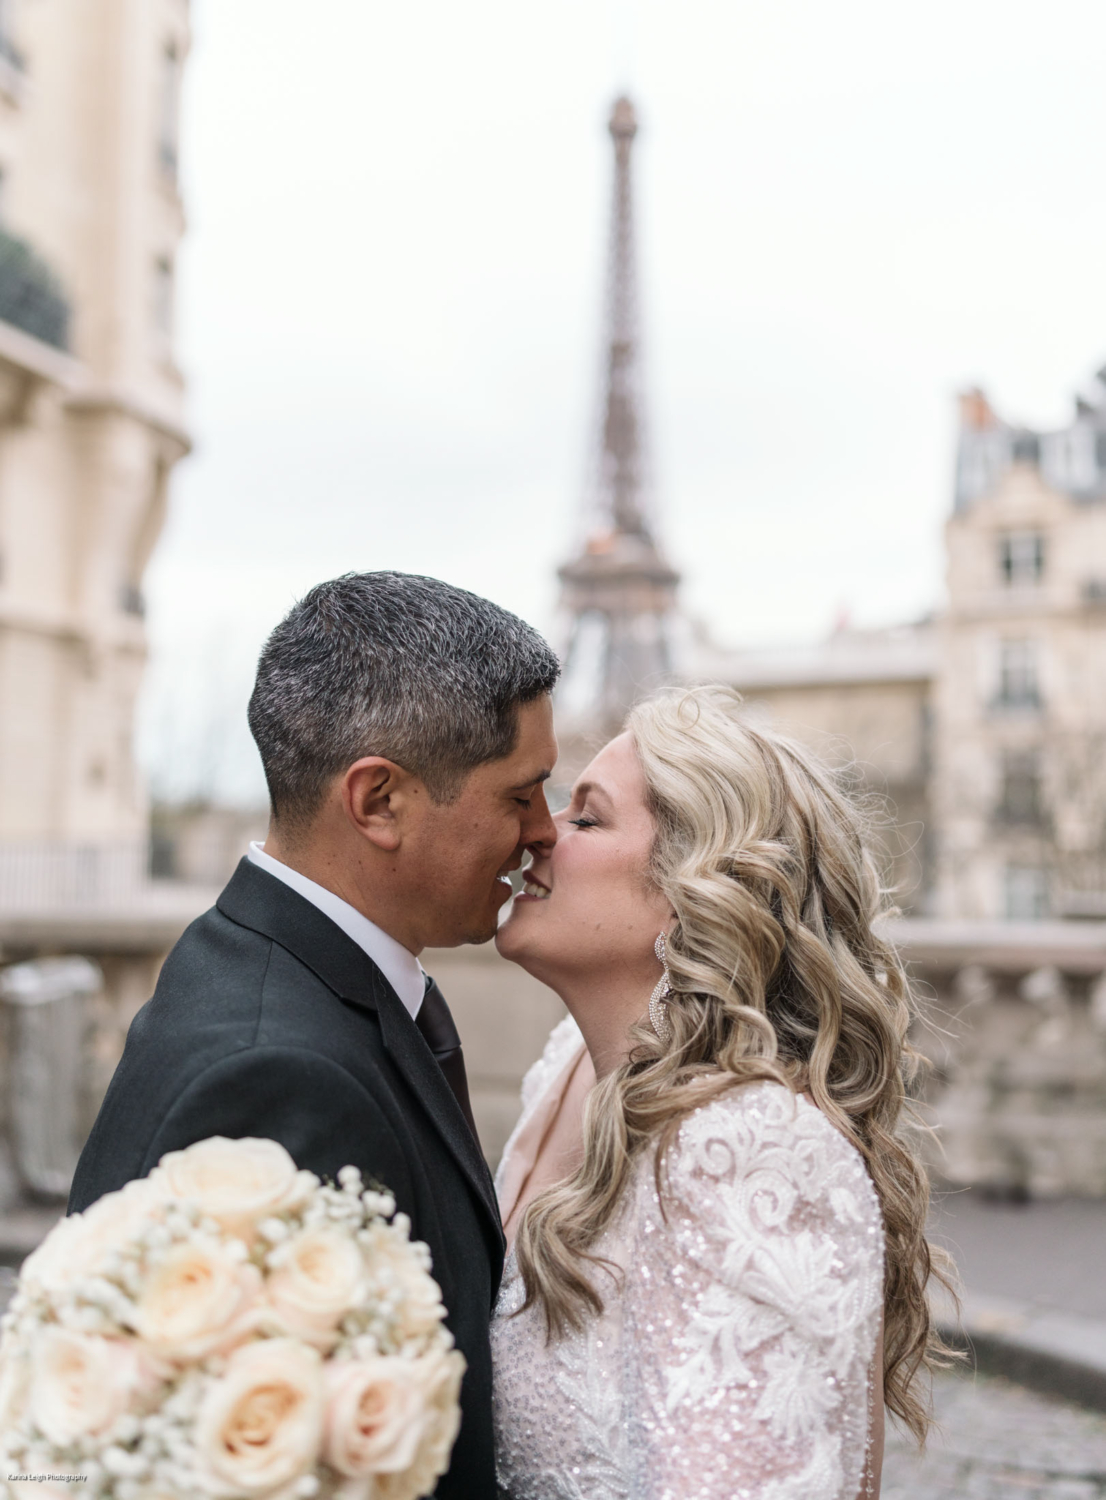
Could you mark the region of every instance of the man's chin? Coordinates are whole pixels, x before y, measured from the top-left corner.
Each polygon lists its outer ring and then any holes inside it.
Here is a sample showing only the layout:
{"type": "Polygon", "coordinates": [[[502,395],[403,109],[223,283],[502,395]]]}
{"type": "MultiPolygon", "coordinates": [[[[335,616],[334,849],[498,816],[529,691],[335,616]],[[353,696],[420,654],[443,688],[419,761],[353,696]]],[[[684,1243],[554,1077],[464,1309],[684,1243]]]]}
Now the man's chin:
{"type": "Polygon", "coordinates": [[[497,881],[487,907],[482,914],[470,914],[463,929],[448,944],[442,943],[434,946],[482,945],[496,937],[505,905],[510,899],[512,894],[510,886],[504,881],[497,881]]]}
{"type": "MultiPolygon", "coordinates": [[[[503,916],[503,902],[497,902],[495,908],[489,911],[481,918],[473,921],[469,933],[461,940],[466,944],[480,945],[488,942],[497,936],[503,916]]],[[[508,899],[511,894],[508,890],[508,899]]],[[[509,915],[509,906],[506,911],[509,915]]]]}
{"type": "Polygon", "coordinates": [[[498,923],[494,919],[488,927],[476,928],[461,941],[465,944],[472,945],[480,945],[485,944],[496,937],[498,928],[498,923]]]}

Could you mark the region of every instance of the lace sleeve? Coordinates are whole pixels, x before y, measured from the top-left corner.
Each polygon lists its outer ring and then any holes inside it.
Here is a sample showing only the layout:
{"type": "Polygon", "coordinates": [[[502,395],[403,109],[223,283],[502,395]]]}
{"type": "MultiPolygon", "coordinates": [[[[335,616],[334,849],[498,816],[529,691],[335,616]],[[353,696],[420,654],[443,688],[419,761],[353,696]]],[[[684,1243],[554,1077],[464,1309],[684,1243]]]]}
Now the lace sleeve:
{"type": "MultiPolygon", "coordinates": [[[[635,1431],[627,1434],[637,1473],[631,1494],[665,1500],[853,1500],[864,1478],[869,1419],[868,1372],[876,1344],[882,1297],[883,1232],[876,1195],[859,1154],[813,1106],[771,1083],[743,1087],[689,1116],[669,1157],[666,1220],[642,1214],[635,1260],[626,1263],[624,1370],[635,1431]]],[[[652,1171],[638,1188],[652,1194],[652,1171]]]]}

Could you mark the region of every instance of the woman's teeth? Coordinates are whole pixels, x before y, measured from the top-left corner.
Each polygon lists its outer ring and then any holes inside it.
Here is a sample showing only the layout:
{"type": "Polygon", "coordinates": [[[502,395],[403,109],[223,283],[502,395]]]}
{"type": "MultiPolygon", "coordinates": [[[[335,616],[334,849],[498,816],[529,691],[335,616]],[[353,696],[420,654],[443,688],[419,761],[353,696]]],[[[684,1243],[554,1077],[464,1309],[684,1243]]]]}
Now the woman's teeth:
{"type": "Polygon", "coordinates": [[[547,898],[550,894],[549,890],[533,881],[524,877],[522,887],[522,893],[526,895],[541,899],[547,898]]]}

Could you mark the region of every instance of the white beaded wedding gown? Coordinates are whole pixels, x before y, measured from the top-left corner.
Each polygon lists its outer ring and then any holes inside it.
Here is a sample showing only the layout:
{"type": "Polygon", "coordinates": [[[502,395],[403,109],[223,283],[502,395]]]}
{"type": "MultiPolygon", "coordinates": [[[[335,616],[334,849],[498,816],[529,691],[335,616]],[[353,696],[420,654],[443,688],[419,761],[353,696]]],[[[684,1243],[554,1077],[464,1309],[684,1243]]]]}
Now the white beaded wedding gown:
{"type": "MultiPolygon", "coordinates": [[[[512,1253],[492,1328],[499,1483],[510,1500],[852,1500],[867,1487],[871,1397],[869,1375],[881,1320],[884,1235],[877,1198],[860,1155],[812,1104],[771,1083],[740,1086],[688,1116],[669,1155],[666,1213],[657,1199],[652,1156],[639,1163],[617,1219],[593,1248],[621,1268],[621,1279],[594,1272],[605,1306],[583,1333],[548,1342],[539,1308],[515,1315],[525,1298],[512,1253]]],[[[522,1116],[505,1153],[497,1181],[505,1214],[521,1186],[517,1143],[534,1133],[583,1046],[572,1020],[562,1022],[524,1083],[522,1116]]]]}

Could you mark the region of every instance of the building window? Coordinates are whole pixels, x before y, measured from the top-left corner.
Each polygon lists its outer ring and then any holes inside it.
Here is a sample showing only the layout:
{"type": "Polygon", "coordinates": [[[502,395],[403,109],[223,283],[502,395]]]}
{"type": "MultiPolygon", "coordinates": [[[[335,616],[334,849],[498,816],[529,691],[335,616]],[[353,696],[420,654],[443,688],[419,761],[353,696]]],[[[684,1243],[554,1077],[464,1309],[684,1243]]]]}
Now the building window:
{"type": "Polygon", "coordinates": [[[1022,824],[1037,824],[1041,822],[1043,809],[1041,793],[1040,760],[1036,750],[1004,752],[1002,766],[1002,792],[998,815],[1006,822],[1022,824]]]}
{"type": "Polygon", "coordinates": [[[1000,646],[998,703],[1001,707],[1038,708],[1040,704],[1036,648],[1033,642],[1022,640],[1004,640],[1000,646]]]}
{"type": "Polygon", "coordinates": [[[1044,570],[1044,537],[1038,533],[1010,533],[999,539],[999,556],[1000,574],[1005,585],[1015,587],[1033,586],[1041,580],[1044,570]]]}
{"type": "Polygon", "coordinates": [[[172,176],[176,175],[178,159],[178,131],[180,78],[181,72],[179,55],[175,43],[169,42],[164,49],[161,68],[158,134],[158,157],[161,167],[172,176]]]}
{"type": "Polygon", "coordinates": [[[25,62],[21,53],[12,40],[12,0],[0,0],[0,58],[11,67],[21,72],[25,69],[25,62]]]}
{"type": "Polygon", "coordinates": [[[1008,866],[1005,873],[1005,895],[1006,917],[1011,920],[1040,920],[1048,915],[1047,875],[1043,869],[1031,867],[1008,866]]]}
{"type": "Polygon", "coordinates": [[[160,257],[155,261],[154,270],[153,303],[153,318],[155,329],[166,337],[171,336],[173,317],[173,268],[171,260],[167,257],[160,257]]]}
{"type": "Polygon", "coordinates": [[[145,602],[141,591],[135,584],[127,584],[121,587],[119,601],[123,612],[142,618],[145,613],[145,602]]]}

